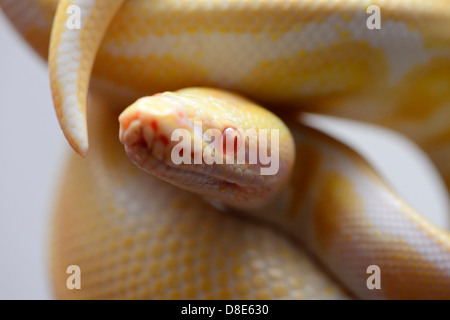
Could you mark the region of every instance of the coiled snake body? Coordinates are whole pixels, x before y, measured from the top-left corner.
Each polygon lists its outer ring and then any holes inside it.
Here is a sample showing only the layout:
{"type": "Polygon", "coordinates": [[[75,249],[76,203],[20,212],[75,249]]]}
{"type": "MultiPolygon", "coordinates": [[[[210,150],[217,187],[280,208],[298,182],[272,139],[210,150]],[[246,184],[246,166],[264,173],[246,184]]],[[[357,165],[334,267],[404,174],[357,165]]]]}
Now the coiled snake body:
{"type": "Polygon", "coordinates": [[[85,157],[88,152],[86,105],[92,68],[89,108],[91,150],[86,159],[70,158],[54,219],[52,250],[52,275],[56,298],[385,298],[450,298],[450,238],[447,232],[433,226],[401,200],[357,153],[330,137],[307,126],[296,113],[305,111],[336,115],[381,124],[405,133],[426,151],[450,188],[450,5],[447,0],[346,1],[262,0],[249,1],[101,0],[0,0],[1,8],[40,55],[49,58],[50,75],[57,116],[72,147],[85,157]],[[167,136],[181,124],[200,120],[222,131],[239,126],[280,129],[280,172],[272,177],[258,177],[251,166],[174,165],[167,159],[172,145],[167,136]],[[141,99],[120,115],[120,139],[132,161],[158,179],[132,165],[117,139],[117,117],[122,109],[144,95],[194,86],[228,89],[263,104],[280,118],[240,96],[218,90],[196,88],[141,99]],[[69,290],[66,286],[66,267],[77,264],[82,270],[82,290],[69,290]],[[371,30],[366,25],[368,5],[377,5],[383,14],[380,30],[371,30]],[[367,268],[373,264],[381,268],[382,288],[369,290],[367,268]],[[68,9],[76,4],[80,9],[81,28],[75,31],[67,27],[68,9]]]}

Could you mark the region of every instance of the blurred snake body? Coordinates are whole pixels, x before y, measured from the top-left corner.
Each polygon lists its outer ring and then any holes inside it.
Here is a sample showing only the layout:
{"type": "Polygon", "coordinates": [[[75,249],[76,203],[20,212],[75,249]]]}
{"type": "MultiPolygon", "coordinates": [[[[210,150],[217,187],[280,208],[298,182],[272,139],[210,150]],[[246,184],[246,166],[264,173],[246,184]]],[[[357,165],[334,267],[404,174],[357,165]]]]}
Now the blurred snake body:
{"type": "Polygon", "coordinates": [[[3,11],[36,51],[49,62],[51,86],[57,116],[70,145],[86,159],[72,156],[65,172],[54,218],[51,259],[51,272],[56,298],[245,299],[323,299],[346,298],[381,299],[450,299],[450,234],[431,224],[400,199],[364,159],[344,144],[309,126],[299,112],[313,112],[361,120],[393,128],[414,140],[430,157],[450,190],[450,5],[447,0],[344,1],[218,0],[181,1],[177,0],[0,0],[3,11]],[[258,176],[261,165],[174,165],[170,160],[170,133],[181,126],[191,130],[195,120],[222,131],[239,128],[274,128],[280,131],[279,170],[275,176],[258,176]],[[66,267],[77,264],[82,270],[82,290],[69,290],[66,286],[66,267]],[[377,5],[381,11],[381,30],[367,28],[368,6],[377,5]],[[369,268],[374,265],[380,268],[381,288],[368,288],[369,268]],[[66,25],[74,5],[80,9],[81,28],[73,30],[66,25]]]}

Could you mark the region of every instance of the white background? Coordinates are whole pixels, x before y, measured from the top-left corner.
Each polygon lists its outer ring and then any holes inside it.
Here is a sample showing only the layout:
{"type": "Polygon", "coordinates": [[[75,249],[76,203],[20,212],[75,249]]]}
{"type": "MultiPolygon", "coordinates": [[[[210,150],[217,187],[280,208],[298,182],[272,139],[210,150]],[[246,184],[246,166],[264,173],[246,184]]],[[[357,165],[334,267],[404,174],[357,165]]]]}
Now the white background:
{"type": "Polygon", "coordinates": [[[65,145],[55,114],[52,108],[46,65],[21,39],[4,17],[0,9],[0,41],[1,45],[0,58],[0,299],[42,299],[51,298],[51,292],[48,285],[47,258],[47,248],[50,214],[57,185],[58,176],[62,169],[65,145]]]}
{"type": "MultiPolygon", "coordinates": [[[[52,298],[47,268],[48,254],[48,241],[52,207],[58,186],[58,177],[62,171],[65,157],[70,151],[68,145],[64,140],[52,107],[46,65],[27,46],[9,24],[0,11],[0,41],[1,45],[0,58],[0,299],[47,299],[52,298]]],[[[401,138],[383,131],[368,128],[348,122],[326,120],[317,118],[317,123],[336,133],[361,150],[391,182],[396,190],[412,205],[440,225],[448,226],[448,208],[447,199],[435,171],[420,152],[401,138]]]]}

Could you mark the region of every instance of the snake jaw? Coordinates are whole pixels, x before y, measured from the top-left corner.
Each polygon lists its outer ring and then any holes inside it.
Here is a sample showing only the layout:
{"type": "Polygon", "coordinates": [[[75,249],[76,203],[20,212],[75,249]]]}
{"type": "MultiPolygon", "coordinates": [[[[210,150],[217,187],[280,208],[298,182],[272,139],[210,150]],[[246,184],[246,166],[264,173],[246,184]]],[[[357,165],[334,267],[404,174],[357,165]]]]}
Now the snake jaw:
{"type": "Polygon", "coordinates": [[[50,42],[49,59],[50,81],[55,110],[61,127],[69,143],[76,152],[85,157],[89,149],[86,111],[87,107],[87,98],[91,74],[96,55],[103,37],[111,20],[125,0],[60,0],[53,24],[50,42]],[[80,29],[71,29],[68,24],[70,8],[79,8],[80,29]]]}

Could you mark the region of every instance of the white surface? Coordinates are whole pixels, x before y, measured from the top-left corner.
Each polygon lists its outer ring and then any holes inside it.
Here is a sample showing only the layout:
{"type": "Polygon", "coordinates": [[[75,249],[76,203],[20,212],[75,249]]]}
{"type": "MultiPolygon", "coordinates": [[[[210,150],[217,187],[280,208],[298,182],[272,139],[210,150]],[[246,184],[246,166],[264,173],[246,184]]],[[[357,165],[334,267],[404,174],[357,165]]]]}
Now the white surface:
{"type": "MultiPolygon", "coordinates": [[[[0,12],[0,40],[2,47],[0,55],[0,226],[0,299],[47,299],[52,297],[47,269],[48,239],[51,210],[57,188],[58,176],[62,169],[64,153],[70,149],[65,142],[53,111],[46,66],[27,46],[13,30],[0,12]]],[[[340,122],[318,119],[327,129],[338,134],[363,150],[364,154],[371,156],[373,162],[384,174],[405,199],[417,209],[442,225],[448,225],[448,205],[442,186],[436,178],[436,172],[418,151],[397,137],[385,132],[380,132],[346,122],[340,122]]]]}

